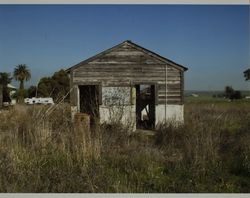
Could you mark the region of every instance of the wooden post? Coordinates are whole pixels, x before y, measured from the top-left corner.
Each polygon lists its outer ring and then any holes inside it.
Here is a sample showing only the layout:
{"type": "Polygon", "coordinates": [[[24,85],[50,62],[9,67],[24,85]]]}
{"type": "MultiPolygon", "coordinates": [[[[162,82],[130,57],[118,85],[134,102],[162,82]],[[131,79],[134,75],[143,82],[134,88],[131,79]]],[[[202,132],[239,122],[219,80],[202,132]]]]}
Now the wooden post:
{"type": "Polygon", "coordinates": [[[75,140],[74,145],[78,152],[76,153],[80,154],[81,153],[85,155],[85,156],[90,155],[91,155],[92,151],[91,150],[92,144],[91,140],[90,121],[90,117],[88,114],[82,113],[76,113],[74,117],[74,130],[75,140]]]}
{"type": "Polygon", "coordinates": [[[79,130],[83,129],[87,131],[90,131],[90,115],[83,113],[76,113],[74,117],[74,125],[78,128],[76,129],[81,129],[79,130]]]}

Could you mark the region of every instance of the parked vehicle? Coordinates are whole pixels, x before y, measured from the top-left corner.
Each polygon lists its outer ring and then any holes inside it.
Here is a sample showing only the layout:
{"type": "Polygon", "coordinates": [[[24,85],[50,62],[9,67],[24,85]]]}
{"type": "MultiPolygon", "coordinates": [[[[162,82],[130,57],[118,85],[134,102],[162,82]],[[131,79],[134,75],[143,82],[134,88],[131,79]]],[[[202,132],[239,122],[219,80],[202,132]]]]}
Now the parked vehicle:
{"type": "Polygon", "coordinates": [[[25,103],[30,105],[35,104],[45,104],[54,105],[53,98],[37,98],[34,97],[30,98],[25,98],[24,101],[25,103]]]}

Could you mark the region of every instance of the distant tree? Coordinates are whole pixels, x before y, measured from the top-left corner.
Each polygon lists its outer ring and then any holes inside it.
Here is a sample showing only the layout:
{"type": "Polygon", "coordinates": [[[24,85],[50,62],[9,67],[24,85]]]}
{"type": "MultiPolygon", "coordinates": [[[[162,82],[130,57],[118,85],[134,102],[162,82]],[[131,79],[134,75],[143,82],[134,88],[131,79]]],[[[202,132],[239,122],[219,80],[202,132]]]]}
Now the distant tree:
{"type": "Polygon", "coordinates": [[[38,96],[45,97],[50,97],[52,95],[53,91],[53,83],[51,78],[49,77],[45,77],[41,79],[40,80],[38,84],[38,96]]]}
{"type": "Polygon", "coordinates": [[[0,72],[0,83],[3,87],[3,102],[9,102],[11,101],[9,93],[10,91],[8,87],[8,84],[11,83],[12,79],[10,76],[10,74],[5,72],[0,72]]]}
{"type": "Polygon", "coordinates": [[[21,64],[17,66],[16,67],[14,70],[14,75],[13,75],[15,79],[16,80],[20,82],[20,84],[18,94],[18,101],[21,103],[25,102],[24,101],[25,90],[24,89],[24,81],[26,81],[30,80],[31,76],[31,74],[28,68],[25,64],[21,64]]]}
{"type": "Polygon", "coordinates": [[[246,81],[249,80],[250,80],[250,69],[249,69],[245,71],[244,72],[244,76],[246,81]]]}
{"type": "Polygon", "coordinates": [[[233,96],[234,90],[231,86],[226,86],[225,89],[225,97],[227,98],[231,98],[232,94],[233,96]]]}
{"type": "Polygon", "coordinates": [[[224,96],[229,99],[232,100],[238,99],[242,99],[242,95],[240,91],[236,91],[230,86],[226,86],[225,88],[225,92],[224,96]]]}
{"type": "Polygon", "coordinates": [[[36,97],[37,87],[35,86],[30,86],[27,90],[27,97],[32,98],[32,97],[36,97]]]}
{"type": "Polygon", "coordinates": [[[240,91],[235,91],[231,97],[231,99],[242,99],[242,95],[240,91]]]}
{"type": "Polygon", "coordinates": [[[66,95],[69,91],[70,87],[69,83],[70,81],[68,75],[64,70],[60,70],[60,71],[54,73],[54,75],[52,77],[53,82],[52,80],[53,84],[54,82],[54,87],[55,89],[53,93],[54,98],[61,98],[66,95]]]}
{"type": "MultiPolygon", "coordinates": [[[[22,90],[23,99],[24,98],[25,98],[29,97],[28,93],[28,89],[26,89],[22,90]]],[[[12,96],[12,98],[14,98],[18,99],[18,98],[20,94],[20,90],[17,90],[16,93],[15,92],[12,96]]]]}
{"type": "MultiPolygon", "coordinates": [[[[54,101],[58,101],[59,100],[69,92],[69,79],[68,75],[64,70],[60,70],[60,71],[54,73],[52,77],[45,77],[40,80],[38,86],[38,95],[42,97],[52,97],[54,101]]],[[[69,100],[69,97],[67,97],[66,100],[69,100]]]]}

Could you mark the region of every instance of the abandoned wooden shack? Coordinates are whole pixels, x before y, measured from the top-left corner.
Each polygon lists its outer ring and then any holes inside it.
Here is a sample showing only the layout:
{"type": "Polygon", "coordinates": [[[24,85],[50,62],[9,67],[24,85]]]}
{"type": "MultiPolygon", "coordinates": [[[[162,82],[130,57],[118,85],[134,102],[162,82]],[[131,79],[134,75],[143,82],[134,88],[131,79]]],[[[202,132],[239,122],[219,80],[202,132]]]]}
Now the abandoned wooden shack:
{"type": "Polygon", "coordinates": [[[70,74],[71,98],[71,107],[72,117],[77,113],[88,113],[92,121],[96,116],[101,123],[105,123],[120,122],[129,126],[134,130],[139,129],[154,129],[162,123],[170,121],[183,122],[184,118],[183,116],[184,106],[183,94],[184,90],[184,72],[187,68],[157,54],[134,43],[127,40],[115,46],[96,55],[73,66],[66,70],[70,74]]]}

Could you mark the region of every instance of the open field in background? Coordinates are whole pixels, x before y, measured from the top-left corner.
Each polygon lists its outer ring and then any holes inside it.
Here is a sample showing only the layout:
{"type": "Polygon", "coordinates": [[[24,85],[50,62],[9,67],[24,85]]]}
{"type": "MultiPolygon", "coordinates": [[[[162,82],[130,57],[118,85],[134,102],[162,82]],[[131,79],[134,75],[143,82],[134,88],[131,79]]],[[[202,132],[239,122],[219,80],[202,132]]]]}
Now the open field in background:
{"type": "Polygon", "coordinates": [[[0,112],[0,192],[159,192],[250,192],[250,101],[245,100],[233,102],[210,100],[186,100],[185,111],[185,124],[176,128],[170,125],[164,126],[156,132],[155,136],[148,137],[140,134],[132,134],[115,122],[112,126],[97,127],[91,133],[83,128],[74,127],[71,122],[69,105],[63,104],[53,111],[44,106],[29,107],[25,106],[16,106],[13,110],[0,112]]]}
{"type": "MultiPolygon", "coordinates": [[[[215,96],[223,96],[224,93],[225,95],[225,91],[190,91],[186,90],[184,94],[185,98],[185,103],[188,102],[205,102],[209,103],[214,102],[224,102],[228,101],[228,99],[221,97],[222,98],[216,97],[212,97],[215,96]],[[195,97],[191,95],[194,94],[198,95],[198,97],[195,97]]],[[[240,102],[246,100],[246,101],[250,101],[250,99],[245,99],[246,96],[250,96],[250,91],[246,90],[240,90],[241,94],[243,98],[240,102]]]]}
{"type": "Polygon", "coordinates": [[[219,104],[226,106],[238,106],[238,105],[246,103],[246,104],[250,103],[250,99],[243,99],[231,101],[228,100],[230,99],[222,98],[214,98],[211,96],[201,96],[197,97],[188,96],[184,97],[184,99],[185,105],[194,104],[210,104],[221,105],[219,104]]]}

